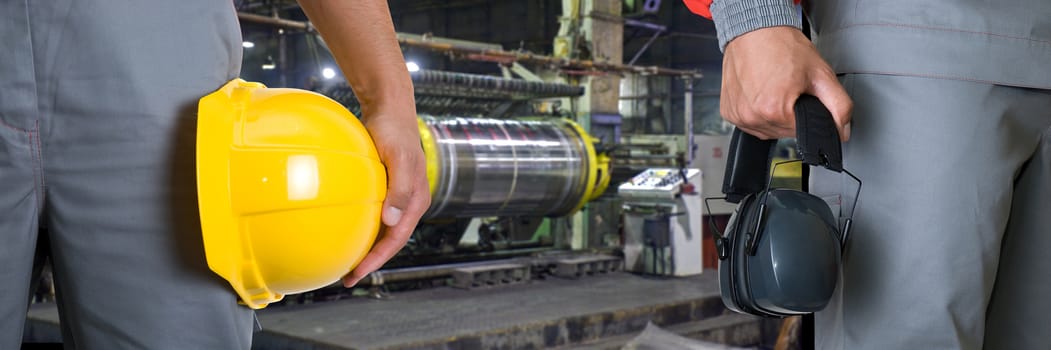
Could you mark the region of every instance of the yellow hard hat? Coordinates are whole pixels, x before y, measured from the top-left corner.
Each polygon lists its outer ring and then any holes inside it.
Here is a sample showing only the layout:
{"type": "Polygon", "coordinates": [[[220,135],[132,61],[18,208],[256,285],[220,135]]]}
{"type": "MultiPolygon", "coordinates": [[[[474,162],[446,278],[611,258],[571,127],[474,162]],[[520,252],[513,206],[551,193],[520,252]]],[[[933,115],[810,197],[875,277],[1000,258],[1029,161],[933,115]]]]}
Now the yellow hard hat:
{"type": "Polygon", "coordinates": [[[232,285],[244,304],[257,309],[279,300],[285,295],[317,289],[337,281],[359,263],[371,248],[379,229],[382,204],[386,194],[386,174],[370,136],[356,117],[338,103],[324,96],[304,90],[273,88],[236,79],[200,100],[196,152],[197,183],[204,246],[209,267],[232,285]]]}

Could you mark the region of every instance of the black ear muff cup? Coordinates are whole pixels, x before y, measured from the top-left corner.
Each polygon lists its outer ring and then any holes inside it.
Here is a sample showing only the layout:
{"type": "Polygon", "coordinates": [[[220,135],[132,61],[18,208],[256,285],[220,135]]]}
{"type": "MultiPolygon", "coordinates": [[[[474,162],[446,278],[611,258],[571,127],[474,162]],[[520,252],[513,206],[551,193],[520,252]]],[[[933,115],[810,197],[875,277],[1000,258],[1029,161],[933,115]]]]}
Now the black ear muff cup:
{"type": "MultiPolygon", "coordinates": [[[[719,278],[721,297],[728,309],[742,313],[768,317],[779,317],[808,314],[824,309],[832,297],[840,277],[842,253],[852,220],[848,216],[841,230],[838,217],[821,198],[799,190],[770,188],[769,169],[775,144],[767,140],[761,140],[738,129],[734,133],[731,143],[727,174],[723,188],[727,200],[738,204],[723,235],[711,223],[720,257],[719,278]]],[[[797,119],[806,119],[797,123],[797,132],[805,136],[800,139],[807,146],[804,159],[795,161],[845,173],[858,182],[855,204],[860,193],[861,181],[841,167],[842,161],[837,131],[831,117],[817,99],[804,96],[796,104],[797,119]]]]}
{"type": "Polygon", "coordinates": [[[794,190],[776,189],[766,193],[766,205],[761,232],[755,244],[754,255],[740,256],[747,266],[741,278],[747,280],[748,290],[747,302],[753,309],[772,315],[805,314],[822,310],[831,298],[840,275],[841,257],[841,236],[838,229],[837,220],[823,200],[811,194],[794,190]]]}
{"type": "Polygon", "coordinates": [[[775,189],[756,195],[751,195],[742,199],[729,224],[725,235],[730,248],[728,259],[721,261],[719,266],[721,295],[725,305],[733,311],[762,316],[776,317],[805,314],[822,310],[831,298],[840,275],[841,238],[834,215],[822,199],[808,193],[785,189],[775,189]],[[761,207],[765,196],[765,210],[761,207]]]}

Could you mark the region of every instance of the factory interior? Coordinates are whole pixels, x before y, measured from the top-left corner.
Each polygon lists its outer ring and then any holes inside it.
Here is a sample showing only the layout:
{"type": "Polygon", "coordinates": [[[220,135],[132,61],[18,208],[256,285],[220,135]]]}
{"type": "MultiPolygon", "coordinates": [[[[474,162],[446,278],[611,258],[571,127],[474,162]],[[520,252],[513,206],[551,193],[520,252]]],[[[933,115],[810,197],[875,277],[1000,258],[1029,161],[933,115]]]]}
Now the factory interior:
{"type": "MultiPolygon", "coordinates": [[[[726,225],[734,208],[730,202],[704,199],[720,196],[732,126],[719,117],[721,55],[712,21],[691,13],[679,0],[389,0],[389,7],[415,91],[421,138],[427,158],[432,203],[407,244],[391,261],[350,289],[336,283],[314,291],[290,295],[255,312],[261,329],[254,334],[253,349],[522,349],[797,348],[804,328],[798,320],[754,317],[728,311],[720,298],[716,254],[711,231],[726,225]]],[[[294,0],[243,0],[235,1],[243,37],[242,78],[272,87],[292,87],[321,93],[359,114],[359,104],[325,45],[294,0]]],[[[25,341],[61,342],[53,290],[44,279],[29,310],[25,341]]],[[[800,186],[800,167],[782,167],[775,170],[772,180],[781,187],[800,186]]],[[[792,141],[781,141],[776,158],[793,159],[792,141]]]]}

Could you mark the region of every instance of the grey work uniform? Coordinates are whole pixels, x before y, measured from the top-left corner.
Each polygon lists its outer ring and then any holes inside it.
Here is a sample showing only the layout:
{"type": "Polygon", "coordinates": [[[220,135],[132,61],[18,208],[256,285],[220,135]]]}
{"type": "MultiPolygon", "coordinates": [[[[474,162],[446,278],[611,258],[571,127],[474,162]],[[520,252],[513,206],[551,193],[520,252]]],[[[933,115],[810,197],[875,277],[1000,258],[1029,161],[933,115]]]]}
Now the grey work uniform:
{"type": "MultiPolygon", "coordinates": [[[[1051,196],[1051,0],[811,0],[803,4],[812,21],[815,46],[836,72],[854,102],[851,140],[844,144],[844,165],[864,181],[839,287],[829,307],[816,315],[816,346],[821,349],[1046,349],[1051,347],[1051,196]]],[[[764,27],[790,24],[799,17],[790,0],[715,0],[712,9],[723,45],[741,33],[764,27]]],[[[818,170],[811,176],[811,192],[820,195],[840,195],[842,203],[852,203],[855,183],[838,174],[818,170]]]]}
{"type": "Polygon", "coordinates": [[[195,194],[194,145],[197,100],[238,75],[241,55],[240,32],[232,2],[211,0],[145,1],[85,0],[0,0],[0,246],[0,349],[17,349],[21,340],[38,226],[48,227],[64,340],[68,348],[109,349],[233,349],[250,347],[253,313],[239,304],[227,283],[208,271],[202,249],[195,194]]]}
{"type": "MultiPolygon", "coordinates": [[[[865,181],[839,289],[828,309],[816,315],[817,347],[826,349],[1048,349],[1051,344],[1051,212],[1051,2],[1044,0],[983,1],[979,0],[814,1],[808,9],[814,22],[815,44],[837,73],[855,103],[851,140],[844,145],[845,166],[865,181]]],[[[839,192],[852,197],[853,183],[825,172],[812,178],[812,192],[839,192]]]]}

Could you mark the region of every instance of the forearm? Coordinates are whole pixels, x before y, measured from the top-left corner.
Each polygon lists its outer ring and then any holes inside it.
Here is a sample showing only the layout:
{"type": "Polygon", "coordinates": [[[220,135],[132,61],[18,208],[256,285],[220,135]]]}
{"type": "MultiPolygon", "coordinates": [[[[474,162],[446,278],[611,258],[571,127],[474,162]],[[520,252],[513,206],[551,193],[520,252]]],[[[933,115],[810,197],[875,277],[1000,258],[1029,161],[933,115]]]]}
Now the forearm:
{"type": "Polygon", "coordinates": [[[717,29],[720,49],[724,51],[727,44],[739,36],[752,31],[763,28],[781,26],[789,26],[801,29],[802,18],[792,0],[714,0],[711,5],[710,10],[717,29]]]}
{"type": "Polygon", "coordinates": [[[382,114],[386,118],[415,118],[412,84],[396,39],[386,0],[358,0],[350,1],[328,0],[301,0],[300,4],[314,26],[321,34],[362,105],[362,113],[366,123],[370,117],[382,114]]]}

